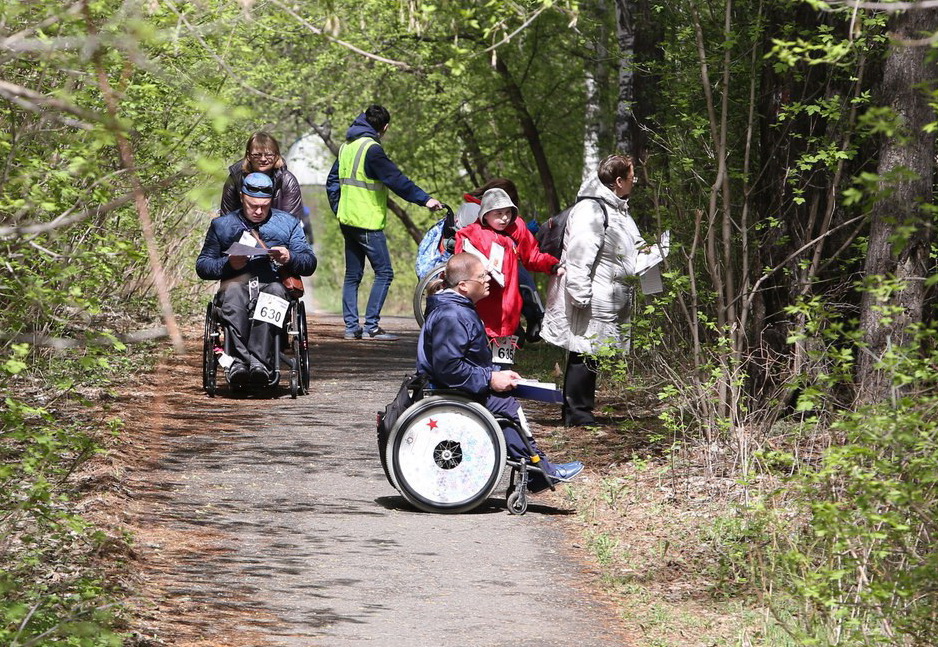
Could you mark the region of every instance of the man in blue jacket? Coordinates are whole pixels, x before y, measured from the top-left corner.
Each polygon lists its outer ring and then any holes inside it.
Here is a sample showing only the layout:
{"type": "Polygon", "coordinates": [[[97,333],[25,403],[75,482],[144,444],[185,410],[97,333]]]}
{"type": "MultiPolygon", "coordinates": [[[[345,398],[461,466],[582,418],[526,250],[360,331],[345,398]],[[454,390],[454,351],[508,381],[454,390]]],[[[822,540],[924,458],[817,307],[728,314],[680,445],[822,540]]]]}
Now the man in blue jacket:
{"type": "MultiPolygon", "coordinates": [[[[517,459],[530,457],[522,436],[518,401],[510,394],[522,376],[511,370],[497,370],[492,361],[492,356],[484,326],[475,308],[475,303],[489,294],[489,276],[480,260],[474,255],[464,252],[455,255],[447,261],[443,282],[443,290],[427,298],[427,316],[418,340],[417,371],[428,376],[433,387],[462,390],[493,413],[515,421],[516,426],[503,427],[508,456],[517,459]]],[[[569,481],[583,470],[583,464],[577,461],[561,464],[552,464],[537,446],[533,438],[529,438],[530,445],[540,458],[538,466],[555,481],[569,481]]],[[[538,474],[532,474],[530,490],[537,491],[548,487],[546,479],[538,474]]]]}
{"type": "Polygon", "coordinates": [[[277,270],[282,267],[294,274],[309,276],[315,271],[317,260],[305,237],[301,222],[288,213],[270,207],[274,192],[274,185],[270,177],[263,173],[250,173],[241,182],[241,208],[212,220],[196,265],[197,275],[203,280],[220,280],[220,318],[227,325],[232,362],[226,369],[228,382],[233,386],[243,386],[248,383],[258,386],[269,386],[273,371],[279,363],[279,350],[275,342],[278,330],[284,323],[289,300],[277,270]],[[242,247],[231,250],[235,243],[242,247]]]}
{"type": "Polygon", "coordinates": [[[346,272],[343,287],[343,311],[346,339],[372,339],[392,341],[398,338],[379,327],[380,314],[394,276],[385,234],[387,204],[389,189],[405,200],[436,211],[443,205],[415,184],[388,158],[379,142],[389,126],[391,114],[382,106],[374,104],[357,117],[346,133],[346,141],[340,148],[338,156],[327,179],[326,188],[331,207],[337,215],[345,241],[346,272]],[[375,277],[366,308],[364,326],[359,322],[358,293],[363,276],[366,257],[371,264],[375,277]]]}

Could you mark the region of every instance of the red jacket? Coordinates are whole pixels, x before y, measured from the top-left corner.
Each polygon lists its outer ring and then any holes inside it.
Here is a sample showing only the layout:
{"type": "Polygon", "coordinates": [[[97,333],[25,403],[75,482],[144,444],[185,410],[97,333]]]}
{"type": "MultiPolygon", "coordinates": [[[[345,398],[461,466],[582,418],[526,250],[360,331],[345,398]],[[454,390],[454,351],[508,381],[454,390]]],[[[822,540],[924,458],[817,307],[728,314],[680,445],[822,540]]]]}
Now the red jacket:
{"type": "Polygon", "coordinates": [[[560,260],[551,255],[540,252],[537,242],[521,218],[517,216],[504,231],[499,232],[487,226],[480,220],[457,231],[455,249],[456,253],[462,252],[467,239],[482,253],[488,256],[493,243],[501,244],[505,251],[503,269],[505,284],[503,288],[493,278],[490,282],[490,294],[475,304],[489,337],[500,337],[515,334],[519,324],[523,300],[519,291],[518,266],[519,259],[529,271],[551,273],[560,260]]]}

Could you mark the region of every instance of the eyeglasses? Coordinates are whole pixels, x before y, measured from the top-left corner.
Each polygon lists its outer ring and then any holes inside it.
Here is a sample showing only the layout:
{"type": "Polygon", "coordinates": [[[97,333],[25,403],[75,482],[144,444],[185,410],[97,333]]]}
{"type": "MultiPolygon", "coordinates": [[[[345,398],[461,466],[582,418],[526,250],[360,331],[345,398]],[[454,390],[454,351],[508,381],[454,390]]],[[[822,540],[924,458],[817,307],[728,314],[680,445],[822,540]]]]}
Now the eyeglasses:
{"type": "Polygon", "coordinates": [[[464,279],[468,281],[476,282],[480,284],[486,284],[489,280],[491,276],[490,272],[485,272],[479,276],[481,278],[476,278],[464,279]]]}
{"type": "Polygon", "coordinates": [[[269,152],[260,152],[258,153],[250,153],[249,157],[254,160],[267,159],[275,159],[277,156],[277,154],[269,152]]]}
{"type": "Polygon", "coordinates": [[[268,185],[259,186],[248,182],[244,182],[243,187],[245,190],[257,193],[272,197],[274,191],[272,186],[268,185]]]}

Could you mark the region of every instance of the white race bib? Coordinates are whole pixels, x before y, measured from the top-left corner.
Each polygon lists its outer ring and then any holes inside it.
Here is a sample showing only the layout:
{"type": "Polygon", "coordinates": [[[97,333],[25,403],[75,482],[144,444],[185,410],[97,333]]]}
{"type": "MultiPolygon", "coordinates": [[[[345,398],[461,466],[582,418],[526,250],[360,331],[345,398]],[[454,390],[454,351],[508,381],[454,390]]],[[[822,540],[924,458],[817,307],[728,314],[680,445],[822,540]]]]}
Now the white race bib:
{"type": "Polygon", "coordinates": [[[256,306],[254,310],[253,319],[259,321],[266,322],[279,327],[283,326],[289,306],[288,301],[272,294],[259,292],[256,306]]]}
{"type": "Polygon", "coordinates": [[[490,347],[492,354],[494,363],[506,365],[514,363],[513,359],[518,340],[517,336],[512,335],[494,338],[490,341],[490,347]]]}
{"type": "Polygon", "coordinates": [[[491,246],[489,258],[489,265],[490,269],[502,275],[505,255],[505,247],[494,242],[491,246]]]}

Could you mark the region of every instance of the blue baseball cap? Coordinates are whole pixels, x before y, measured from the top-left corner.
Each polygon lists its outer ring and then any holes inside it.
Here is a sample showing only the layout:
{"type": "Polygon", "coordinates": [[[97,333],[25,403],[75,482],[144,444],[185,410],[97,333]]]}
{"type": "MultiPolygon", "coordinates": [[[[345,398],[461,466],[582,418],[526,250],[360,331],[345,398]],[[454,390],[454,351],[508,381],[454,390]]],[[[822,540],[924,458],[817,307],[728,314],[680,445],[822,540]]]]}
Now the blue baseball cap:
{"type": "Polygon", "coordinates": [[[272,198],[274,193],[274,187],[272,179],[264,173],[255,172],[249,174],[243,178],[241,189],[241,193],[252,197],[261,198],[272,198]]]}

